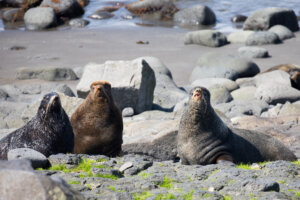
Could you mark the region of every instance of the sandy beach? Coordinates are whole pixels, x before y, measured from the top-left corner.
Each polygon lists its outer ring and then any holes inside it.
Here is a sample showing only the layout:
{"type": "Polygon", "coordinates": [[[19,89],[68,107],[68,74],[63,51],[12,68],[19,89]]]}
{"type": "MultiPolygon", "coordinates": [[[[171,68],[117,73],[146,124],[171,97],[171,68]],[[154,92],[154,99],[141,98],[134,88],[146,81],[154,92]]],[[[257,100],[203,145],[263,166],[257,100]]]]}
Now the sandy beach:
{"type": "MultiPolygon", "coordinates": [[[[157,27],[131,27],[129,28],[116,28],[92,30],[85,30],[43,31],[39,32],[21,31],[8,31],[0,32],[0,84],[21,84],[28,82],[33,82],[38,80],[15,80],[15,70],[20,67],[67,67],[71,68],[84,67],[88,62],[103,63],[108,60],[130,60],[142,56],[153,56],[161,59],[172,72],[174,81],[180,86],[189,84],[188,80],[191,72],[194,67],[197,60],[201,55],[207,52],[215,52],[227,54],[238,55],[237,49],[244,44],[229,44],[218,48],[214,48],[197,45],[184,45],[183,39],[185,34],[188,30],[157,27]],[[10,50],[15,46],[25,47],[25,49],[17,50],[10,50]],[[137,44],[138,41],[149,42],[149,44],[137,44]]],[[[300,64],[300,58],[299,54],[300,46],[300,32],[295,32],[296,37],[285,41],[283,43],[275,45],[267,45],[261,46],[268,50],[271,57],[262,59],[252,59],[262,71],[270,67],[285,63],[300,64]]],[[[74,90],[78,81],[69,81],[68,83],[74,90]]]]}

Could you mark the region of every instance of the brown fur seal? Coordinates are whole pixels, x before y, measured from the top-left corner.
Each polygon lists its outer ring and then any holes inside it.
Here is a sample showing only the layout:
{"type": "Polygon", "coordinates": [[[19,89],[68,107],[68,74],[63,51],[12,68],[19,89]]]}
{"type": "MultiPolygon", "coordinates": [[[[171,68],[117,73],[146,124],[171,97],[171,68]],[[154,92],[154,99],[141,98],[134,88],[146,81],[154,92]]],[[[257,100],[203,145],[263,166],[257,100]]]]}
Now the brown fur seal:
{"type": "Polygon", "coordinates": [[[210,103],[210,93],[206,88],[200,87],[195,87],[191,92],[188,104],[181,118],[179,128],[177,145],[179,157],[180,157],[183,164],[201,164],[201,165],[218,163],[224,161],[228,161],[236,163],[248,163],[277,160],[296,160],[296,156],[286,147],[281,143],[270,136],[252,131],[237,129],[232,129],[228,128],[215,112],[210,103]]]}
{"type": "Polygon", "coordinates": [[[95,81],[90,86],[90,91],[84,102],[79,106],[73,114],[71,118],[71,123],[74,131],[75,137],[75,142],[74,153],[99,154],[110,156],[118,156],[121,152],[123,124],[121,113],[119,109],[114,102],[113,98],[111,94],[111,87],[110,83],[103,81],[95,81]]]}
{"type": "Polygon", "coordinates": [[[54,92],[45,95],[42,100],[38,109],[37,113],[27,124],[6,136],[0,142],[0,159],[7,159],[7,154],[9,150],[19,148],[30,148],[42,153],[47,157],[52,154],[62,153],[73,152],[74,142],[74,136],[70,122],[68,117],[61,105],[60,99],[58,94],[54,92]]]}
{"type": "Polygon", "coordinates": [[[300,67],[292,64],[283,64],[276,66],[272,67],[267,70],[261,73],[271,72],[272,71],[279,70],[287,72],[290,76],[292,87],[293,87],[300,90],[300,67]]]}

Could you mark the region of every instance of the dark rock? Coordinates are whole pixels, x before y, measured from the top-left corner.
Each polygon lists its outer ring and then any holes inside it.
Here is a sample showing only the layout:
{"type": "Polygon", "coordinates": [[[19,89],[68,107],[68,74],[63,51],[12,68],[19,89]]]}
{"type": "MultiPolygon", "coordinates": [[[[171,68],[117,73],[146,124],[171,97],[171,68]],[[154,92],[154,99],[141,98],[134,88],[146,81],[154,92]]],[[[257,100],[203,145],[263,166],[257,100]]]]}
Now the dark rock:
{"type": "Polygon", "coordinates": [[[174,16],[174,22],[184,26],[191,25],[197,26],[204,25],[212,25],[216,23],[216,16],[215,14],[209,7],[200,5],[197,5],[192,7],[183,9],[177,12],[174,16]]]}
{"type": "Polygon", "coordinates": [[[0,89],[0,100],[6,100],[9,96],[7,92],[1,88],[0,89]]]}
{"type": "Polygon", "coordinates": [[[76,1],[78,0],[43,0],[40,6],[43,7],[48,7],[53,8],[53,9],[58,17],[67,17],[72,18],[80,16],[84,13],[83,7],[76,1]]]}
{"type": "Polygon", "coordinates": [[[57,155],[52,155],[48,157],[48,159],[50,163],[52,166],[55,165],[63,164],[72,165],[78,165],[81,160],[81,159],[80,155],[76,154],[55,154],[57,155]]]}
{"type": "Polygon", "coordinates": [[[46,168],[49,164],[48,160],[44,155],[39,152],[32,149],[26,148],[20,148],[16,149],[9,150],[7,156],[8,160],[21,159],[26,159],[30,161],[32,165],[33,168],[46,168]]]}
{"type": "Polygon", "coordinates": [[[255,180],[251,179],[249,180],[245,180],[243,184],[243,187],[244,185],[246,191],[250,192],[257,191],[261,191],[265,192],[270,191],[274,191],[279,192],[280,188],[278,183],[270,180],[264,179],[257,179],[255,180]]]}
{"type": "Polygon", "coordinates": [[[246,41],[246,45],[250,46],[259,45],[273,44],[277,44],[281,42],[281,41],[276,33],[271,32],[267,31],[259,31],[254,33],[250,35],[249,35],[246,41]]]}
{"type": "Polygon", "coordinates": [[[246,21],[247,17],[248,16],[241,15],[237,15],[231,18],[231,20],[232,22],[239,23],[246,21]]]}
{"type": "Polygon", "coordinates": [[[270,8],[265,8],[256,11],[248,17],[243,26],[244,31],[245,30],[267,30],[271,27],[275,25],[279,24],[283,25],[287,27],[292,31],[298,31],[299,29],[297,18],[293,10],[284,8],[268,7],[270,8]]]}

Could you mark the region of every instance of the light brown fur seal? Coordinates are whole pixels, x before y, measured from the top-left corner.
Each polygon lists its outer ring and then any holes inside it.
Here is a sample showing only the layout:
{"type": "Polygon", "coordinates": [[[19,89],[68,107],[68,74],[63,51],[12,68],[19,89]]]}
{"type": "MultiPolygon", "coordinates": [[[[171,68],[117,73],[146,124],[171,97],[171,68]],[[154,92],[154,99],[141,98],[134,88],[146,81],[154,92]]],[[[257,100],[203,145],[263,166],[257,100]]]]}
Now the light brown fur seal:
{"type": "Polygon", "coordinates": [[[11,133],[5,137],[0,141],[0,159],[7,159],[7,154],[9,150],[19,148],[30,148],[35,150],[43,154],[48,157],[53,154],[64,153],[72,153],[74,145],[74,136],[72,128],[68,117],[61,105],[60,99],[58,94],[54,92],[46,94],[43,98],[38,109],[37,113],[27,124],[11,133]]]}
{"type": "Polygon", "coordinates": [[[218,163],[224,161],[228,161],[236,163],[250,163],[266,161],[281,160],[296,160],[296,156],[286,147],[281,143],[270,136],[260,133],[252,131],[239,129],[229,129],[226,125],[218,116],[215,112],[210,103],[210,93],[206,88],[200,87],[196,87],[190,91],[190,98],[187,106],[181,118],[177,141],[178,154],[183,164],[198,164],[202,165],[218,163]]]}
{"type": "Polygon", "coordinates": [[[123,124],[121,113],[119,109],[115,103],[111,94],[111,87],[110,83],[103,81],[94,81],[90,86],[90,91],[84,102],[79,106],[73,114],[71,118],[71,122],[75,136],[75,140],[74,153],[95,154],[100,154],[110,156],[118,156],[121,152],[123,124]]]}

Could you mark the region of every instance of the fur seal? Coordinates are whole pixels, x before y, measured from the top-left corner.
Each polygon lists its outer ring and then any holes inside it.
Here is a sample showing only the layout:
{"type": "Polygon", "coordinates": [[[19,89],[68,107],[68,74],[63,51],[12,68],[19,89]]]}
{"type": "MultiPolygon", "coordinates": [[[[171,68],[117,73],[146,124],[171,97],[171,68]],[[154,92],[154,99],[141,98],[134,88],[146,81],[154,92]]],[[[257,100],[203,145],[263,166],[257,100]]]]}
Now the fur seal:
{"type": "Polygon", "coordinates": [[[123,142],[122,138],[123,126],[122,116],[120,110],[114,102],[113,98],[111,94],[111,87],[110,83],[103,81],[94,81],[90,86],[90,91],[84,102],[76,109],[71,118],[71,123],[74,131],[75,137],[75,142],[74,153],[97,154],[101,154],[109,156],[116,156],[120,154],[122,150],[121,146],[123,142]]]}
{"type": "Polygon", "coordinates": [[[286,147],[281,143],[270,136],[253,131],[229,128],[218,116],[210,104],[210,93],[206,88],[200,87],[196,87],[190,91],[190,98],[187,106],[184,111],[180,121],[177,142],[177,147],[179,156],[183,164],[198,164],[202,165],[219,163],[224,161],[228,161],[236,163],[250,163],[266,161],[283,160],[296,160],[296,156],[286,147]]]}
{"type": "Polygon", "coordinates": [[[72,128],[68,117],[61,105],[60,98],[58,94],[54,92],[44,95],[41,102],[36,115],[26,124],[22,127],[16,130],[5,137],[0,141],[0,159],[7,159],[7,154],[9,150],[19,148],[30,148],[35,150],[43,154],[47,157],[52,154],[73,152],[74,144],[74,136],[72,128]]]}

